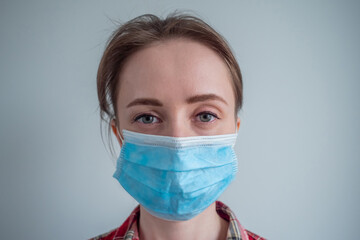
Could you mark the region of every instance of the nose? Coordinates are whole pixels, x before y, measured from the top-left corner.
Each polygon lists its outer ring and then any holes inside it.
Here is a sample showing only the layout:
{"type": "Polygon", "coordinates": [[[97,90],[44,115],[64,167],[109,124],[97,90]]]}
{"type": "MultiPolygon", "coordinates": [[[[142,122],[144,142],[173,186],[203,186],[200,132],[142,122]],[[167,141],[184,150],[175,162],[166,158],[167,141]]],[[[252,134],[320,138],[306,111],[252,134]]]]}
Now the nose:
{"type": "Polygon", "coordinates": [[[190,121],[186,121],[186,117],[182,116],[179,116],[182,114],[174,114],[169,120],[164,135],[174,137],[184,137],[193,136],[197,135],[192,130],[190,121]]]}

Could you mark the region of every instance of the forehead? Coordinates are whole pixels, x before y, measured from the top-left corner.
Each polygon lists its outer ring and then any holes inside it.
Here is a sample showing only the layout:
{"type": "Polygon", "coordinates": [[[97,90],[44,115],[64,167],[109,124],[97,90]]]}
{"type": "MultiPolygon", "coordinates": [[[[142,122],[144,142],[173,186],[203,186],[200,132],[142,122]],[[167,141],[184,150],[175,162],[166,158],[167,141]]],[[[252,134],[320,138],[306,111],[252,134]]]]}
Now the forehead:
{"type": "Polygon", "coordinates": [[[173,39],[171,40],[157,42],[131,55],[123,67],[119,77],[118,105],[125,104],[130,98],[147,97],[158,98],[165,101],[180,101],[193,95],[213,93],[222,96],[231,104],[235,104],[234,94],[230,72],[224,60],[213,50],[201,43],[186,39],[173,39]]]}

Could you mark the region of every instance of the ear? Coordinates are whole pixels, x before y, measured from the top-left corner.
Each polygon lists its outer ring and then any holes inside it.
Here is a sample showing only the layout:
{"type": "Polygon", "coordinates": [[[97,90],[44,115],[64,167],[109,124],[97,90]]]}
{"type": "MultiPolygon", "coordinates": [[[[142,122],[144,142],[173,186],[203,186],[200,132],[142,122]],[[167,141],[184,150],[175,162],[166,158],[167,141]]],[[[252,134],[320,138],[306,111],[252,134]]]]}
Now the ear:
{"type": "Polygon", "coordinates": [[[240,124],[241,122],[239,117],[237,117],[236,123],[236,127],[238,129],[236,129],[238,133],[240,126],[240,124]]]}
{"type": "Polygon", "coordinates": [[[116,124],[116,120],[114,119],[112,119],[110,123],[111,125],[112,130],[118,141],[120,145],[121,148],[123,144],[123,137],[121,133],[121,132],[118,131],[118,128],[116,124]]]}

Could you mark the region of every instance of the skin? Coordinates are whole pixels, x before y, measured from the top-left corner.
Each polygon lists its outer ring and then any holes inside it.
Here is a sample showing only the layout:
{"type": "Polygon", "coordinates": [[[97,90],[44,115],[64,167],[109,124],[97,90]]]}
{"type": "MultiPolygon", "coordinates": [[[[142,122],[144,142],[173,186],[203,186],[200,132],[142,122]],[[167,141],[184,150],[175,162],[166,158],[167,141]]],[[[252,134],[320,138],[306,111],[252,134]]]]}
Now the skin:
{"type": "MultiPolygon", "coordinates": [[[[153,44],[131,55],[125,64],[119,77],[120,84],[117,99],[117,119],[111,122],[113,131],[122,146],[122,139],[121,133],[123,129],[148,134],[179,137],[206,135],[215,135],[235,133],[240,125],[240,120],[235,113],[235,96],[230,73],[224,61],[212,50],[203,44],[187,39],[172,39],[153,44]]],[[[226,239],[228,223],[217,215],[214,202],[210,207],[197,216],[187,221],[166,221],[151,215],[141,206],[140,211],[140,235],[142,240],[164,239],[171,240],[183,239],[212,240],[226,239]]]]}

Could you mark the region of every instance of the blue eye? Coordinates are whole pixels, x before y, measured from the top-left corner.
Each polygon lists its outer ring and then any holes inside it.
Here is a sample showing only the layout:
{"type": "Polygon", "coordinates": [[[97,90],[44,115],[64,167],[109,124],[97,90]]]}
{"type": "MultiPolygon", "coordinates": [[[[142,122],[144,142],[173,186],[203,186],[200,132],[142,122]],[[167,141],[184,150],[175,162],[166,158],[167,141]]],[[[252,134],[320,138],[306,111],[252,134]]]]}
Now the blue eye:
{"type": "Polygon", "coordinates": [[[219,119],[216,114],[215,114],[208,112],[202,112],[204,113],[199,113],[197,116],[198,120],[200,120],[202,122],[211,122],[215,120],[215,119],[219,119]]]}
{"type": "Polygon", "coordinates": [[[158,123],[159,121],[160,120],[156,117],[152,115],[147,114],[144,114],[137,116],[135,119],[136,122],[139,122],[145,124],[149,124],[158,123]]]}

